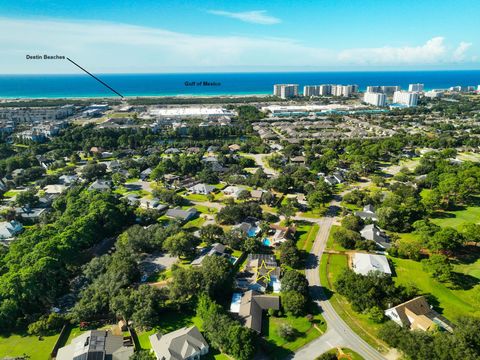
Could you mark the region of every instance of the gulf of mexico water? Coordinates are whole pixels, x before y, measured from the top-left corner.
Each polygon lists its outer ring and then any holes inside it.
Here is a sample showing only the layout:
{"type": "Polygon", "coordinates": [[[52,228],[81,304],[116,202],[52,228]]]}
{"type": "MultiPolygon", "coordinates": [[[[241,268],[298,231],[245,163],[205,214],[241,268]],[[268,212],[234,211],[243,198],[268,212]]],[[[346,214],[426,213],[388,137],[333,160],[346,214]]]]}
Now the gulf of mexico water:
{"type": "MultiPolygon", "coordinates": [[[[300,92],[304,85],[331,84],[358,84],[361,90],[370,85],[400,85],[403,89],[407,88],[409,83],[425,83],[425,89],[444,89],[452,86],[461,85],[466,86],[471,85],[476,86],[480,84],[480,70],[467,70],[463,71],[398,71],[330,72],[268,72],[246,73],[209,73],[141,74],[98,74],[97,76],[124,96],[216,96],[227,95],[272,94],[273,84],[280,83],[295,83],[300,85],[300,92]],[[220,84],[209,86],[203,82],[220,84]]],[[[115,97],[116,95],[85,73],[78,75],[0,75],[0,98],[65,98],[88,97],[115,97]]]]}

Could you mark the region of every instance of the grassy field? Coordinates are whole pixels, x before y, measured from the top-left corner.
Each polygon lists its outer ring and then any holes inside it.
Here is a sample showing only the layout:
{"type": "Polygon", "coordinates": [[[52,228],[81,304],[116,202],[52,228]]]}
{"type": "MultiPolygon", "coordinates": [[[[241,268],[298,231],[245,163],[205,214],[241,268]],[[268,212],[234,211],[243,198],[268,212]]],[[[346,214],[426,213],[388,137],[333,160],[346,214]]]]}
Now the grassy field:
{"type": "Polygon", "coordinates": [[[9,336],[0,335],[0,358],[21,356],[25,354],[28,355],[30,360],[45,360],[50,359],[50,354],[57,339],[59,334],[44,337],[40,341],[37,336],[30,336],[26,334],[12,334],[9,336]]]}
{"type": "Polygon", "coordinates": [[[456,211],[437,212],[433,218],[432,217],[432,222],[440,226],[445,227],[452,227],[458,230],[460,230],[463,225],[467,223],[480,223],[480,206],[469,206],[464,209],[456,211]]]}
{"type": "MultiPolygon", "coordinates": [[[[395,283],[407,286],[414,285],[424,294],[431,294],[434,298],[430,302],[437,310],[450,320],[454,321],[460,316],[480,316],[480,299],[476,296],[474,288],[466,289],[452,289],[432,278],[429,274],[424,271],[421,263],[412,260],[404,259],[391,258],[396,272],[395,283]]],[[[470,264],[455,265],[454,270],[472,275],[480,276],[480,260],[470,264]]]]}
{"type": "Polygon", "coordinates": [[[304,250],[308,253],[311,249],[314,241],[319,228],[318,224],[314,224],[306,222],[297,222],[297,230],[295,235],[297,242],[297,249],[304,250]]]}

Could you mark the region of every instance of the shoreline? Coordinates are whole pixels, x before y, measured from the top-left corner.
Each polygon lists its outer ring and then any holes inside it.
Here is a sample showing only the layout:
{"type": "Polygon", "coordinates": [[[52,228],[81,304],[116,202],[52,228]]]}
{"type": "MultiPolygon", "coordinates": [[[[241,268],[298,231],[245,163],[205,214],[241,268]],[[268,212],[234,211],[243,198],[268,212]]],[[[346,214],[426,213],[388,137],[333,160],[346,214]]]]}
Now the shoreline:
{"type": "Polygon", "coordinates": [[[122,98],[116,95],[106,96],[98,96],[94,95],[86,96],[60,96],[38,97],[34,96],[16,97],[5,97],[0,95],[0,102],[18,101],[27,100],[84,100],[95,99],[116,100],[125,101],[133,99],[163,99],[167,98],[178,99],[188,99],[211,98],[223,98],[227,99],[232,98],[241,98],[256,97],[265,98],[273,96],[271,93],[260,93],[245,94],[205,94],[173,95],[129,95],[122,98]]]}

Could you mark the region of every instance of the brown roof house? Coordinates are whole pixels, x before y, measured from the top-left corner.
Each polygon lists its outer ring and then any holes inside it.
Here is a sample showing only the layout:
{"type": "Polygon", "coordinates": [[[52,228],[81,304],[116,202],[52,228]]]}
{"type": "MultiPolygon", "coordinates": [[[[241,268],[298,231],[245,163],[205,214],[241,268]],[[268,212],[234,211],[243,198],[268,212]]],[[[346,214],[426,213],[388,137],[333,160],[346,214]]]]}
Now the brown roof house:
{"type": "Polygon", "coordinates": [[[200,332],[197,327],[193,326],[191,327],[185,327],[163,335],[159,333],[154,334],[149,337],[150,342],[152,346],[152,350],[158,360],[195,360],[200,359],[201,356],[207,354],[209,350],[209,346],[202,334],[200,332]]]}
{"type": "Polygon", "coordinates": [[[385,310],[385,315],[396,323],[401,326],[410,328],[412,330],[421,330],[425,331],[434,329],[437,325],[444,329],[451,332],[453,331],[451,324],[446,319],[431,308],[424,296],[418,296],[418,297],[398,305],[389,309],[385,310]]]}
{"type": "Polygon", "coordinates": [[[70,344],[59,349],[56,358],[58,360],[98,360],[108,359],[115,360],[127,360],[134,354],[134,347],[130,344],[132,343],[126,344],[123,337],[114,335],[109,331],[101,330],[91,330],[93,331],[88,331],[74,338],[70,344]]]}
{"type": "Polygon", "coordinates": [[[267,295],[263,295],[255,291],[250,290],[242,294],[240,293],[233,293],[230,311],[233,313],[237,313],[239,317],[245,326],[259,333],[262,331],[262,323],[263,311],[269,309],[280,310],[280,300],[279,296],[267,295]]]}

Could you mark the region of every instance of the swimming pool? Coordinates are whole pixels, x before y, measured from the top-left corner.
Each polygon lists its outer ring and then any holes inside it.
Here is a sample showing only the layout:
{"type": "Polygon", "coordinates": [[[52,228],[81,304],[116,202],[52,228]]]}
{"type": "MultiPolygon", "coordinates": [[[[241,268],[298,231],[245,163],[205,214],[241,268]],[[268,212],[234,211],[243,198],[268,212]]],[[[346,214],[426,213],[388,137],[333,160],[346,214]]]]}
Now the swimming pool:
{"type": "Polygon", "coordinates": [[[271,243],[269,239],[268,238],[264,238],[262,241],[262,244],[265,246],[271,246],[271,243]]]}

